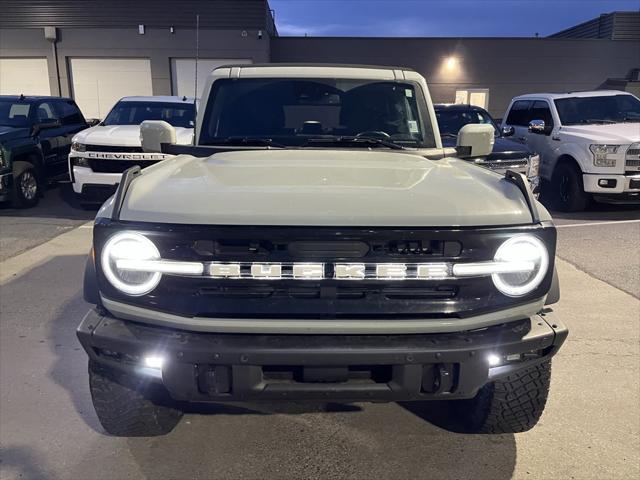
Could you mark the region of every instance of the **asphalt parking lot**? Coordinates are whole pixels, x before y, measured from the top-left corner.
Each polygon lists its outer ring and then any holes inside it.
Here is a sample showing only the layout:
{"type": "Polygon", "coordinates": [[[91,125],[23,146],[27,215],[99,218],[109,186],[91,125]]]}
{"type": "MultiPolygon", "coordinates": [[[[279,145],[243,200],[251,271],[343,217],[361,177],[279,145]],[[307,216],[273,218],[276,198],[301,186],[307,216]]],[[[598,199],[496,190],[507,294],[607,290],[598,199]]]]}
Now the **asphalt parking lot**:
{"type": "Polygon", "coordinates": [[[640,478],[640,230],[640,209],[602,206],[577,215],[557,215],[559,271],[563,298],[554,310],[570,328],[570,338],[554,361],[552,387],[548,406],[538,426],[528,433],[496,436],[464,435],[447,431],[435,419],[442,405],[388,404],[329,405],[247,405],[193,409],[170,435],[157,438],[122,439],[105,436],[96,418],[89,396],[85,355],[75,337],[75,328],[88,308],[81,295],[82,272],[92,233],[86,223],[95,215],[73,205],[67,186],[49,190],[44,202],[34,210],[20,211],[0,207],[0,478],[54,479],[259,478],[372,478],[487,479],[532,478],[622,479],[640,478]]]}

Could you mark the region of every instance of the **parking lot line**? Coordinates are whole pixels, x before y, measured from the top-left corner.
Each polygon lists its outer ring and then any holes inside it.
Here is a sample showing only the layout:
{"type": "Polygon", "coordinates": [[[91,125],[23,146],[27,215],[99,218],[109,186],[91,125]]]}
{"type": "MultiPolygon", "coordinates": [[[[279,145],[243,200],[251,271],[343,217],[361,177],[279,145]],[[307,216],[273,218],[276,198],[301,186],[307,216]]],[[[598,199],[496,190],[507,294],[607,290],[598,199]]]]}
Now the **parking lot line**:
{"type": "Polygon", "coordinates": [[[640,219],[636,220],[621,220],[615,221],[593,222],[582,223],[570,224],[556,225],[556,228],[581,227],[593,226],[610,225],[619,224],[636,223],[640,223],[640,219]]]}

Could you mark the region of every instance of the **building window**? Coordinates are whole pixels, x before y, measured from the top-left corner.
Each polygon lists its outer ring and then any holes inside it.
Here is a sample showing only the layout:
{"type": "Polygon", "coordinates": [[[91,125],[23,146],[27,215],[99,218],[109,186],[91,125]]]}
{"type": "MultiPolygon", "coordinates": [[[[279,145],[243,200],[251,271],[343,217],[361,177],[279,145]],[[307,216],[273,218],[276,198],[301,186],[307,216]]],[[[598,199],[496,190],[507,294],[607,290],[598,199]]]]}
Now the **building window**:
{"type": "Polygon", "coordinates": [[[465,89],[463,90],[456,90],[455,101],[454,103],[459,104],[468,104],[480,107],[486,109],[488,108],[489,100],[489,89],[465,89]]]}

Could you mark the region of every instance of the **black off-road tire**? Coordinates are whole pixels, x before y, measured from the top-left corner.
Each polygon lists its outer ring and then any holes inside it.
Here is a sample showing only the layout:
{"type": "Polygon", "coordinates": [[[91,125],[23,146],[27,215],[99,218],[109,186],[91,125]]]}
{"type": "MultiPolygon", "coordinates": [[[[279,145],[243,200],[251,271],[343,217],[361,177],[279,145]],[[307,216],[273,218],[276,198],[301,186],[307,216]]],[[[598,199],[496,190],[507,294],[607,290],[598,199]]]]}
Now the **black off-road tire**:
{"type": "Polygon", "coordinates": [[[36,206],[38,203],[42,193],[41,186],[37,173],[34,167],[31,166],[23,169],[19,174],[14,176],[13,181],[13,187],[11,201],[13,208],[30,208],[36,206]]]}
{"type": "Polygon", "coordinates": [[[585,210],[589,204],[590,200],[590,195],[584,191],[584,187],[582,173],[578,167],[572,163],[563,162],[558,164],[554,170],[551,180],[546,192],[550,198],[552,208],[564,212],[575,212],[585,210]]]}
{"type": "Polygon", "coordinates": [[[498,434],[523,432],[529,430],[535,426],[543,413],[548,396],[551,374],[551,360],[516,372],[501,380],[495,381],[483,387],[473,399],[458,401],[452,401],[455,414],[461,422],[464,429],[469,433],[498,434]]]}
{"type": "Polygon", "coordinates": [[[164,435],[172,431],[182,417],[182,412],[170,406],[170,398],[164,387],[147,379],[124,374],[89,361],[89,369],[90,389],[94,407],[100,422],[107,433],[115,436],[132,437],[155,436],[164,435]]]}

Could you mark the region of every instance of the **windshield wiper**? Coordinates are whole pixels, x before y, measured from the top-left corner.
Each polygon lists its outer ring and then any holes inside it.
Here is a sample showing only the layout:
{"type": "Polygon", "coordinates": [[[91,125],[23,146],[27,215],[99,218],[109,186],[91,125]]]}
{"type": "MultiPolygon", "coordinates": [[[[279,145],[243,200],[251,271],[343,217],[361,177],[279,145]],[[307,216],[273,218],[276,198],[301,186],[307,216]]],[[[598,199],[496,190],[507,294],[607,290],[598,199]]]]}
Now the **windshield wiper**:
{"type": "Polygon", "coordinates": [[[404,150],[404,147],[391,141],[370,137],[335,136],[337,137],[328,137],[324,138],[320,137],[316,138],[311,138],[307,140],[307,145],[314,144],[326,144],[330,145],[343,144],[363,144],[376,145],[397,150],[404,150]]]}
{"type": "Polygon", "coordinates": [[[275,142],[271,138],[255,137],[243,137],[239,136],[237,137],[233,136],[229,137],[220,139],[214,139],[211,141],[211,145],[235,145],[258,146],[267,146],[277,148],[286,148],[286,145],[275,142]]]}

